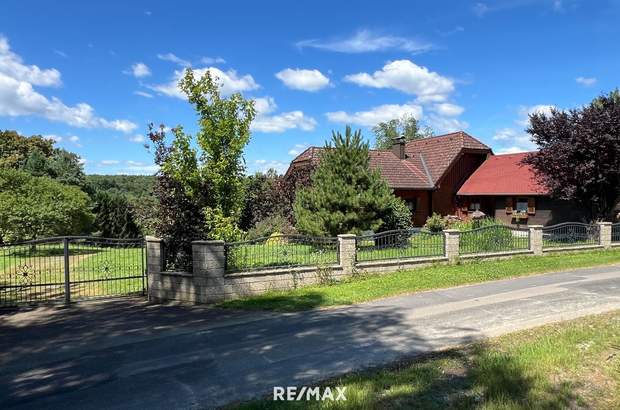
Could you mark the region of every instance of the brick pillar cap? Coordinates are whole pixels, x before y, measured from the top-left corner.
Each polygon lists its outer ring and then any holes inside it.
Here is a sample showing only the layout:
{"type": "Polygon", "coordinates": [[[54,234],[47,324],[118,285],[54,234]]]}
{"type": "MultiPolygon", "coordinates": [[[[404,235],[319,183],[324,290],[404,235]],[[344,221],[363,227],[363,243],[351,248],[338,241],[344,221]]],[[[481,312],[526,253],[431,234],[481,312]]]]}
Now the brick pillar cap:
{"type": "Polygon", "coordinates": [[[339,238],[347,239],[354,238],[357,236],[354,234],[339,234],[338,237],[339,238]]]}
{"type": "Polygon", "coordinates": [[[612,225],[612,222],[605,221],[601,221],[596,223],[599,225],[612,225]]]}
{"type": "Polygon", "coordinates": [[[164,241],[160,238],[153,236],[145,236],[145,241],[148,242],[162,242],[164,241]]]}
{"type": "Polygon", "coordinates": [[[528,225],[529,228],[540,229],[544,228],[544,226],[542,225],[528,225]]]}
{"type": "Polygon", "coordinates": [[[442,232],[449,233],[459,233],[461,232],[457,229],[447,229],[442,232]]]}
{"type": "Polygon", "coordinates": [[[198,240],[196,241],[191,241],[192,245],[196,244],[197,245],[224,245],[225,243],[225,241],[221,240],[198,240]]]}

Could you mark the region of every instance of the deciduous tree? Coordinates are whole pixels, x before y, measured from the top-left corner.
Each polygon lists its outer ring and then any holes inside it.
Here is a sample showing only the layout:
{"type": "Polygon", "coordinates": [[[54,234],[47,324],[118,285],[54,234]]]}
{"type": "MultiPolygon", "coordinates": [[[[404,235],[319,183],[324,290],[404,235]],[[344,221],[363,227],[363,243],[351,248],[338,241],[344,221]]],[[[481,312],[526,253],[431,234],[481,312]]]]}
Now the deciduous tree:
{"type": "Polygon", "coordinates": [[[620,196],[620,94],[617,90],[605,95],[601,95],[585,107],[566,111],[552,110],[550,115],[536,113],[531,115],[528,131],[539,148],[539,152],[528,155],[524,161],[533,167],[540,182],[550,189],[552,195],[557,198],[572,201],[578,205],[590,210],[592,219],[610,219],[612,211],[620,196]]]}
{"type": "Polygon", "coordinates": [[[432,130],[428,127],[421,129],[418,121],[411,115],[404,115],[403,117],[390,120],[386,122],[381,122],[372,128],[372,130],[375,135],[375,148],[380,149],[389,149],[396,138],[403,137],[408,141],[432,136],[432,130]]]}

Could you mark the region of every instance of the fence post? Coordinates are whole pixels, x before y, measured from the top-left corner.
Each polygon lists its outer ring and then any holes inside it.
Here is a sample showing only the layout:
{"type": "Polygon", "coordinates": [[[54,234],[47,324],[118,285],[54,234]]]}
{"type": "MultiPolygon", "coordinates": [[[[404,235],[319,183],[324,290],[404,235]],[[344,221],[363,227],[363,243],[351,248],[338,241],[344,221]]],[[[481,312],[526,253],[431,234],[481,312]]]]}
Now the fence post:
{"type": "Polygon", "coordinates": [[[612,222],[598,222],[599,230],[599,244],[603,246],[604,249],[608,249],[611,248],[612,238],[612,222]]]}
{"type": "Polygon", "coordinates": [[[354,267],[356,260],[356,235],[352,234],[338,234],[339,254],[339,263],[342,268],[343,274],[348,275],[353,274],[354,267]]]}
{"type": "Polygon", "coordinates": [[[200,240],[192,242],[192,256],[193,264],[192,268],[194,276],[200,276],[212,278],[223,278],[225,273],[226,264],[225,255],[225,242],[220,240],[200,240]]]}
{"type": "Polygon", "coordinates": [[[448,229],[443,231],[445,236],[445,254],[450,264],[455,264],[459,261],[460,247],[460,231],[455,229],[448,229]]]}
{"type": "Polygon", "coordinates": [[[543,255],[543,225],[529,225],[530,243],[530,249],[533,253],[533,254],[538,256],[543,255]]]}
{"type": "Polygon", "coordinates": [[[69,239],[65,237],[63,240],[64,265],[64,282],[65,304],[69,306],[71,302],[70,287],[70,270],[69,243],[69,239]]]}
{"type": "Polygon", "coordinates": [[[160,273],[164,270],[163,267],[163,240],[152,236],[146,236],[145,239],[146,244],[147,262],[147,274],[160,273]]]}

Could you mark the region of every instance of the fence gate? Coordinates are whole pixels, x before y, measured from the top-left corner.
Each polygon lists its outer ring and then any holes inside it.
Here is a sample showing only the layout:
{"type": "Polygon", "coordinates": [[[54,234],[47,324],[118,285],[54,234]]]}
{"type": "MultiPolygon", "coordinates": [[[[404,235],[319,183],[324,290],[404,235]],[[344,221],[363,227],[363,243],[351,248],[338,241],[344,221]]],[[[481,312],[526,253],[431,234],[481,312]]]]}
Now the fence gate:
{"type": "Polygon", "coordinates": [[[146,278],[145,247],[143,239],[112,239],[92,237],[77,237],[76,236],[43,239],[0,246],[0,307],[47,302],[68,302],[82,299],[146,294],[146,278]]]}

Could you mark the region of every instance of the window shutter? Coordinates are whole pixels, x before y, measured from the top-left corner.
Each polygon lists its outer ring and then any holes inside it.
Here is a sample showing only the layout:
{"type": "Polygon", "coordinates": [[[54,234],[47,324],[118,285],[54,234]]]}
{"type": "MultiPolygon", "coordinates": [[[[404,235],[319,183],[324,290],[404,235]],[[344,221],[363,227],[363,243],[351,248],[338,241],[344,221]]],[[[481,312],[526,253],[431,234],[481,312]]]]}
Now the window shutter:
{"type": "Polygon", "coordinates": [[[506,197],[506,201],[505,208],[506,214],[512,214],[513,212],[513,198],[511,197],[506,197]]]}
{"type": "Polygon", "coordinates": [[[528,200],[528,209],[527,213],[530,215],[534,215],[536,211],[535,206],[535,198],[533,197],[529,197],[528,200]]]}

